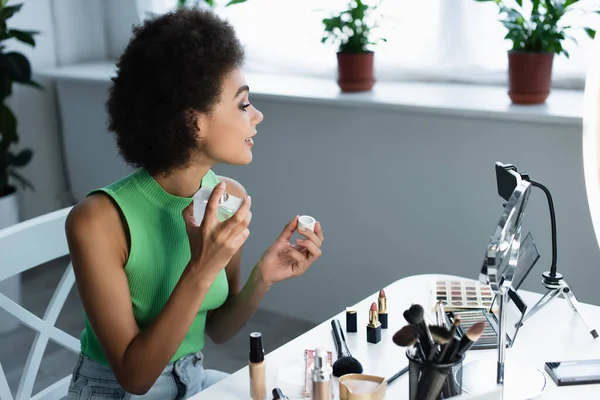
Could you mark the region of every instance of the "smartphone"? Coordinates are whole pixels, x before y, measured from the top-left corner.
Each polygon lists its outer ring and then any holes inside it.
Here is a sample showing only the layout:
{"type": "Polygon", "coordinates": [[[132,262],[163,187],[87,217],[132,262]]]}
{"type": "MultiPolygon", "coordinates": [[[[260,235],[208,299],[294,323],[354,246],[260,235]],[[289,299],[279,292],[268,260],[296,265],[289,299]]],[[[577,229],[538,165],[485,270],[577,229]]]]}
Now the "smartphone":
{"type": "Polygon", "coordinates": [[[570,361],[548,362],[545,363],[545,370],[558,386],[589,384],[595,384],[600,383],[600,359],[591,359],[589,360],[578,360],[570,361]]]}
{"type": "Polygon", "coordinates": [[[497,183],[497,188],[499,196],[503,198],[506,201],[508,201],[513,192],[518,185],[522,180],[521,175],[517,172],[517,168],[511,164],[504,164],[500,162],[496,162],[495,167],[497,183]]]}

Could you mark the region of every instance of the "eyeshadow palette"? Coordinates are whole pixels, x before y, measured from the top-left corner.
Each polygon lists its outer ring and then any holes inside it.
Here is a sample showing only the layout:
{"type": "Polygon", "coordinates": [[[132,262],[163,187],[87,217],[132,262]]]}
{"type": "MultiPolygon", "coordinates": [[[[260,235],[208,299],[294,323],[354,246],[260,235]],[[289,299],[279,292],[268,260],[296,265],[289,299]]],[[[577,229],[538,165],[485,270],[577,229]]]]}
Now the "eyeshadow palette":
{"type": "Polygon", "coordinates": [[[449,311],[467,309],[489,309],[493,302],[493,294],[489,286],[474,280],[442,280],[437,282],[434,288],[435,298],[434,304],[442,301],[445,310],[449,311]]]}
{"type": "Polygon", "coordinates": [[[492,318],[490,318],[490,314],[485,310],[480,309],[476,310],[470,310],[450,311],[446,313],[448,320],[447,325],[451,327],[456,317],[460,317],[460,324],[457,330],[457,335],[460,337],[464,336],[470,327],[474,325],[475,323],[483,321],[485,324],[485,328],[483,333],[479,340],[472,346],[472,350],[481,349],[493,349],[497,348],[498,338],[497,332],[498,328],[496,321],[492,318]]]}
{"type": "MultiPolygon", "coordinates": [[[[499,320],[498,309],[495,296],[490,309],[466,309],[450,311],[445,311],[447,329],[453,325],[455,318],[460,318],[460,324],[456,331],[457,336],[460,338],[466,334],[469,328],[478,322],[483,321],[485,324],[485,328],[481,337],[472,347],[472,349],[496,349],[498,344],[499,320]]],[[[506,330],[505,328],[507,348],[512,346],[522,324],[522,320],[527,310],[527,306],[519,295],[513,289],[507,289],[508,300],[506,306],[506,330]]]]}

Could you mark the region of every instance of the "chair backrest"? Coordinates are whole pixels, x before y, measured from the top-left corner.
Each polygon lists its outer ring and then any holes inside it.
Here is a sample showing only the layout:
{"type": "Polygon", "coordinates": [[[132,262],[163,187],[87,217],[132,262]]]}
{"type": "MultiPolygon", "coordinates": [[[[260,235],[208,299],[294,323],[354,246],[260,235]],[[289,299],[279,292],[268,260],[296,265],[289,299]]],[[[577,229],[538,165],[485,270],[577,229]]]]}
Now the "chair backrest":
{"type": "MultiPolygon", "coordinates": [[[[64,398],[67,394],[70,376],[64,378],[34,395],[33,388],[48,341],[51,340],[63,347],[77,353],[81,350],[79,340],[56,327],[55,323],[75,280],[71,263],[69,263],[47,307],[43,319],[36,316],[0,292],[0,308],[17,318],[22,323],[36,332],[35,339],[28,355],[20,381],[15,400],[43,399],[54,400],[64,398]]],[[[72,206],[10,226],[0,231],[0,282],[44,263],[69,254],[65,231],[65,220],[72,206]]],[[[5,373],[0,364],[0,399],[13,400],[5,373]]]]}

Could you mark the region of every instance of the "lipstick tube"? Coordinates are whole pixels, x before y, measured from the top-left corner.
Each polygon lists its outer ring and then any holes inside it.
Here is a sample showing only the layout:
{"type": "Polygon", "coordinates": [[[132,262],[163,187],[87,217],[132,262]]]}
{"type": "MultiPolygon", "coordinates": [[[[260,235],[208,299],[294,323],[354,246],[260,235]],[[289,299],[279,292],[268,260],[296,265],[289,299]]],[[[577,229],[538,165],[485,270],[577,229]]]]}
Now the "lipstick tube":
{"type": "Polygon", "coordinates": [[[357,312],[354,308],[348,307],[346,309],[346,332],[357,332],[357,312]]]}
{"type": "Polygon", "coordinates": [[[370,309],[369,314],[369,321],[367,325],[367,342],[375,344],[381,341],[381,324],[378,318],[377,303],[373,302],[370,309]]]}
{"type": "Polygon", "coordinates": [[[250,398],[253,400],[263,400],[267,397],[266,383],[266,379],[264,355],[264,351],[262,341],[262,334],[259,332],[254,332],[250,334],[249,372],[250,378],[250,398]]]}
{"type": "Polygon", "coordinates": [[[388,327],[388,322],[387,303],[386,299],[385,292],[382,288],[379,293],[378,302],[378,317],[379,321],[381,324],[382,329],[387,329],[388,327]]]}

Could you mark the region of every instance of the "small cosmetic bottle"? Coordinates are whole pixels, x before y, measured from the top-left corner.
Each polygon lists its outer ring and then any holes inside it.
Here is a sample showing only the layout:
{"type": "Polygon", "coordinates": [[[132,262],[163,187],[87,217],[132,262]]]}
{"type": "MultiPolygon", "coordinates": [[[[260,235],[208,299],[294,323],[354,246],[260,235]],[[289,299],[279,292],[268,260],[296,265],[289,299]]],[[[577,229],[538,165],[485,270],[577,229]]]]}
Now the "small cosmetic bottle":
{"type": "Polygon", "coordinates": [[[316,222],[315,218],[312,217],[307,215],[303,215],[299,217],[298,222],[298,229],[306,228],[314,232],[314,230],[316,222]]]}
{"type": "Polygon", "coordinates": [[[331,387],[331,372],[327,360],[327,353],[321,349],[315,349],[314,366],[311,375],[312,385],[311,396],[311,400],[331,400],[332,396],[331,387]]]}
{"type": "Polygon", "coordinates": [[[267,397],[266,382],[265,364],[264,357],[264,352],[262,340],[262,334],[259,332],[254,332],[250,334],[249,372],[250,378],[250,398],[253,400],[263,400],[267,397]]]}
{"type": "Polygon", "coordinates": [[[353,333],[357,332],[357,312],[354,308],[348,307],[346,309],[346,332],[350,332],[353,333]]]}
{"type": "MultiPolygon", "coordinates": [[[[219,200],[218,215],[218,219],[222,221],[232,216],[239,208],[244,200],[224,192],[219,200]]],[[[199,225],[203,220],[207,204],[213,190],[212,188],[202,187],[193,195],[193,203],[195,222],[199,225]]]]}
{"type": "Polygon", "coordinates": [[[369,314],[369,321],[367,325],[367,342],[375,344],[381,341],[381,324],[378,318],[377,303],[373,302],[370,309],[369,314]]]}
{"type": "Polygon", "coordinates": [[[385,292],[382,288],[379,293],[378,302],[378,317],[379,321],[381,324],[382,329],[387,329],[388,327],[388,317],[386,299],[385,292]]]}

